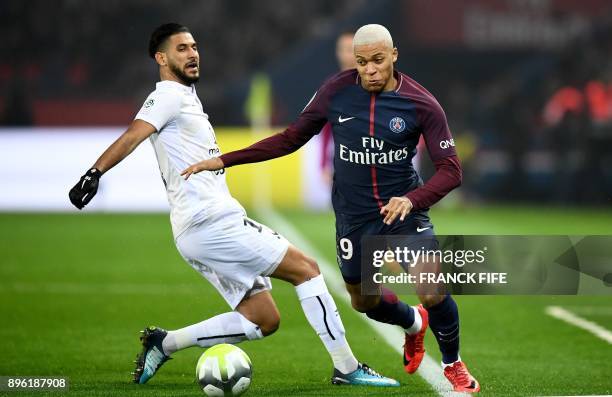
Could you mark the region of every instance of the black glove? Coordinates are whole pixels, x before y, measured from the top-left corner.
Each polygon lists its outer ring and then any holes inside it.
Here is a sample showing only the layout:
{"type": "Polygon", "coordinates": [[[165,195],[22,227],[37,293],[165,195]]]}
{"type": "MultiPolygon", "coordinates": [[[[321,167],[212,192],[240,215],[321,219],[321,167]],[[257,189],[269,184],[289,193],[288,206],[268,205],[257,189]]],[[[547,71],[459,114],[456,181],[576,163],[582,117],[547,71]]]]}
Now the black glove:
{"type": "Polygon", "coordinates": [[[69,198],[73,205],[75,205],[80,210],[89,203],[96,193],[98,188],[100,178],[103,174],[97,169],[92,167],[86,174],[82,176],[77,184],[69,191],[69,198]]]}

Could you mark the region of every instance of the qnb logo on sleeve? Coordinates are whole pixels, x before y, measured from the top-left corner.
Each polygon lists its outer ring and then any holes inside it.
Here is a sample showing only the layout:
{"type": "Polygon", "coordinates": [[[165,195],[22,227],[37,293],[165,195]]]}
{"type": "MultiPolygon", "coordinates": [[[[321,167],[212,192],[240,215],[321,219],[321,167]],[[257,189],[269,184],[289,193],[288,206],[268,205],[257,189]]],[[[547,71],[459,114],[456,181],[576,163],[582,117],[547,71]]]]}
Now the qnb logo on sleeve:
{"type": "Polygon", "coordinates": [[[453,138],[452,138],[448,140],[444,140],[440,141],[439,145],[441,149],[447,149],[451,147],[455,147],[455,143],[453,138]]]}

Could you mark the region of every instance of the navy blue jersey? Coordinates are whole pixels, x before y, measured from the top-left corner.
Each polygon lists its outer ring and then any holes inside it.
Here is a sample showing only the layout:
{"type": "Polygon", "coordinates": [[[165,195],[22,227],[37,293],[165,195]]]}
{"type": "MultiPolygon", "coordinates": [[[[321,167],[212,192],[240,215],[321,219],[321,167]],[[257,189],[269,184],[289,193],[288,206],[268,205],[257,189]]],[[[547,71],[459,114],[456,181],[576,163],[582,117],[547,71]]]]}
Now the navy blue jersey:
{"type": "Polygon", "coordinates": [[[334,167],[335,171],[332,198],[337,221],[351,223],[358,223],[380,217],[379,211],[393,196],[404,196],[423,184],[412,164],[419,138],[423,136],[432,161],[456,155],[454,144],[443,110],[431,93],[406,75],[396,72],[397,88],[393,91],[371,93],[363,88],[356,69],[338,73],[326,81],[316,93],[296,120],[285,131],[263,140],[245,149],[223,155],[221,159],[226,166],[265,160],[287,154],[295,151],[321,130],[327,122],[331,124],[335,149],[334,167]]]}
{"type": "Polygon", "coordinates": [[[392,197],[405,195],[423,183],[411,163],[421,135],[423,135],[433,161],[441,158],[456,155],[453,141],[442,109],[432,94],[406,75],[396,72],[397,90],[378,93],[371,93],[362,88],[357,71],[351,70],[336,74],[324,84],[303,112],[329,121],[332,127],[335,149],[334,166],[335,172],[332,198],[334,209],[339,220],[354,222],[379,217],[380,208],[392,197]]]}

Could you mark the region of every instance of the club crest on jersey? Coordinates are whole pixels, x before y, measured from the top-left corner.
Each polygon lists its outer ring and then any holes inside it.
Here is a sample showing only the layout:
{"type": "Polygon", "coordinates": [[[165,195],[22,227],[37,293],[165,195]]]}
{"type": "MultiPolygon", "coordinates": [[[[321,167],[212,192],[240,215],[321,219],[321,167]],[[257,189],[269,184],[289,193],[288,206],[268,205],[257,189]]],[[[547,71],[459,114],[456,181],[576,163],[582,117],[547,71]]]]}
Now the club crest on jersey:
{"type": "Polygon", "coordinates": [[[154,99],[149,99],[149,100],[145,102],[144,107],[145,109],[149,108],[154,105],[155,102],[154,99]]]}
{"type": "Polygon", "coordinates": [[[404,131],[406,127],[406,124],[404,120],[400,117],[396,117],[392,118],[389,124],[389,126],[390,130],[396,133],[400,133],[404,131]]]}

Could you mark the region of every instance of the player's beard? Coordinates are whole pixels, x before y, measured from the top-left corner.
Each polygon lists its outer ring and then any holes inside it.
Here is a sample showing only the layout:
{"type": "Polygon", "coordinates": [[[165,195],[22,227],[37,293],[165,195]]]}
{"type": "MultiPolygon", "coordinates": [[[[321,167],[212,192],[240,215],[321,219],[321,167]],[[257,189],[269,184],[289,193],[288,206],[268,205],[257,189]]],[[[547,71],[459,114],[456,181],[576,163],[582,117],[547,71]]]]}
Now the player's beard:
{"type": "Polygon", "coordinates": [[[191,77],[186,74],[185,73],[180,67],[173,63],[170,63],[169,65],[172,72],[186,85],[190,85],[199,81],[199,75],[196,77],[191,77]]]}

